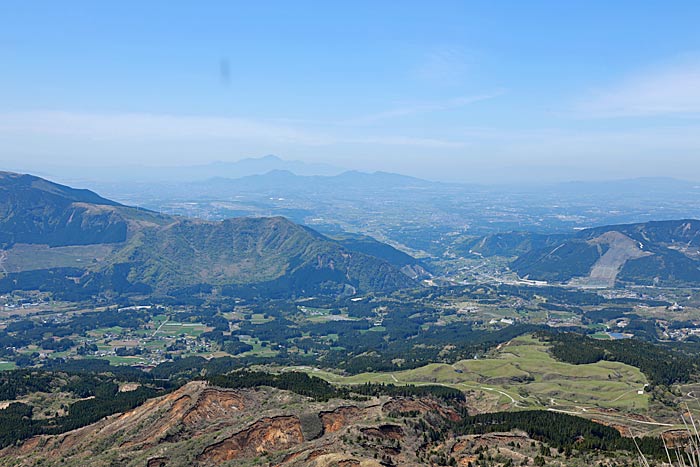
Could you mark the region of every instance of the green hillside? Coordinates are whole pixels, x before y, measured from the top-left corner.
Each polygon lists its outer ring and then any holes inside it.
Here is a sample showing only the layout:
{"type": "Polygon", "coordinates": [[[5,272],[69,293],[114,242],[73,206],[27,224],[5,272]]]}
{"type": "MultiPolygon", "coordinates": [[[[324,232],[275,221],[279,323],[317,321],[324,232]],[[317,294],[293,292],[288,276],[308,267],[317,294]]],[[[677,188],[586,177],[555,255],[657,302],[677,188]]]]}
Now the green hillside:
{"type": "Polygon", "coordinates": [[[596,227],[568,234],[545,235],[527,232],[512,232],[462,240],[454,249],[463,255],[476,254],[487,256],[515,257],[509,265],[519,276],[533,279],[587,286],[642,285],[664,285],[671,286],[700,284],[700,221],[685,219],[596,227]]]}
{"type": "MultiPolygon", "coordinates": [[[[320,293],[350,293],[393,290],[417,285],[393,263],[397,254],[388,260],[372,255],[373,250],[380,256],[393,249],[376,242],[368,254],[330,239],[311,229],[296,224],[284,218],[238,218],[215,222],[169,216],[120,205],[86,190],[76,190],[32,176],[4,173],[0,177],[0,246],[3,276],[0,280],[0,290],[37,289],[57,292],[71,296],[92,295],[108,291],[120,293],[187,293],[187,289],[209,290],[214,286],[234,295],[255,289],[260,293],[289,294],[320,293]]],[[[411,262],[410,256],[401,254],[404,262],[411,262]]]]}

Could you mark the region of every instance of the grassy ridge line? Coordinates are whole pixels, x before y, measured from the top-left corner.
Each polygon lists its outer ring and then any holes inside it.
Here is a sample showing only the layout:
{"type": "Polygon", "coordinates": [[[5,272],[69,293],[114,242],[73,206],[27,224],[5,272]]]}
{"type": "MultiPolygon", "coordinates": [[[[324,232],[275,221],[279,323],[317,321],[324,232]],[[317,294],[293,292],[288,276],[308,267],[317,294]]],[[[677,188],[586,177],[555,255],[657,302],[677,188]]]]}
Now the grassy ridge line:
{"type": "Polygon", "coordinates": [[[637,368],[617,362],[599,362],[591,364],[575,365],[557,361],[548,353],[548,345],[530,336],[521,336],[500,349],[494,357],[476,360],[462,360],[452,365],[444,364],[431,364],[415,369],[389,373],[365,373],[349,376],[343,376],[327,371],[306,367],[290,367],[336,384],[361,384],[369,382],[391,384],[439,384],[461,389],[475,389],[489,394],[493,407],[508,405],[512,408],[552,408],[578,411],[582,408],[605,408],[643,412],[648,409],[649,395],[636,393],[647,383],[647,379],[637,368]]]}

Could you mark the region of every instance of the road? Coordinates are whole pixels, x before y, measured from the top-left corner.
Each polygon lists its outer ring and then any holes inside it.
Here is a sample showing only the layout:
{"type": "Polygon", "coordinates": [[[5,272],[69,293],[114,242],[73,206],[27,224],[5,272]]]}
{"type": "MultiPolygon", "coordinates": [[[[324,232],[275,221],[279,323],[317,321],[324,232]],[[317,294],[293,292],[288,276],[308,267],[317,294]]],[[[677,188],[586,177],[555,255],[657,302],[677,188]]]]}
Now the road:
{"type": "Polygon", "coordinates": [[[157,336],[156,335],[165,324],[169,321],[169,317],[166,317],[166,319],[154,332],[152,336],[153,337],[157,336]]]}
{"type": "Polygon", "coordinates": [[[8,272],[5,267],[4,264],[7,258],[7,251],[3,250],[1,250],[0,253],[0,269],[2,269],[2,273],[7,274],[8,272]]]}
{"type": "Polygon", "coordinates": [[[489,387],[481,386],[471,386],[463,382],[459,384],[472,389],[478,389],[496,392],[510,399],[513,404],[517,407],[521,407],[521,406],[518,401],[509,394],[501,390],[489,387]]]}
{"type": "MultiPolygon", "coordinates": [[[[635,423],[647,425],[667,427],[674,427],[677,425],[664,423],[656,422],[643,421],[632,418],[625,417],[617,414],[614,418],[619,418],[623,419],[628,422],[635,423]]],[[[550,408],[548,408],[547,411],[572,415],[582,415],[586,412],[582,411],[572,411],[550,408]]]]}

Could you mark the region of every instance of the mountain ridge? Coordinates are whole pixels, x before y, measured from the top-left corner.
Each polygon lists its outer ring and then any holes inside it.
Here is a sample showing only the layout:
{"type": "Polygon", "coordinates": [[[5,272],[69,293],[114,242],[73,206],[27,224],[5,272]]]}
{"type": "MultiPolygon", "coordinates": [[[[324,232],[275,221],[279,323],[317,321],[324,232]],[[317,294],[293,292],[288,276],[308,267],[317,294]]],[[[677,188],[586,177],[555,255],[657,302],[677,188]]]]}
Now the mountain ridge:
{"type": "Polygon", "coordinates": [[[487,236],[465,242],[460,248],[486,256],[503,256],[516,257],[509,265],[520,277],[586,286],[645,285],[667,285],[694,284],[700,282],[700,220],[690,219],[681,219],[592,227],[569,234],[558,234],[548,235],[524,232],[514,232],[487,236]]]}
{"type": "Polygon", "coordinates": [[[70,281],[93,291],[110,288],[118,292],[154,292],[161,293],[198,286],[221,287],[232,286],[236,290],[249,285],[282,293],[310,293],[323,292],[350,293],[393,290],[417,285],[398,268],[383,259],[348,248],[310,228],[295,224],[283,217],[261,218],[235,218],[222,221],[209,221],[165,215],[121,205],[89,191],[78,191],[35,177],[27,179],[20,175],[4,175],[0,180],[0,206],[6,214],[2,219],[2,266],[6,277],[0,281],[0,289],[57,282],[71,288],[70,281]],[[32,254],[55,255],[53,267],[33,270],[32,254]],[[29,189],[14,191],[13,181],[19,178],[29,189]]]}
{"type": "Polygon", "coordinates": [[[341,173],[344,169],[323,163],[312,163],[299,160],[287,160],[271,154],[265,156],[244,158],[234,161],[213,161],[208,163],[177,166],[141,166],[137,165],[108,167],[69,167],[61,166],[41,168],[42,176],[61,179],[70,183],[82,183],[86,181],[117,182],[154,182],[171,181],[184,182],[201,181],[220,176],[235,178],[266,173],[273,170],[287,170],[303,175],[333,175],[341,173]]]}

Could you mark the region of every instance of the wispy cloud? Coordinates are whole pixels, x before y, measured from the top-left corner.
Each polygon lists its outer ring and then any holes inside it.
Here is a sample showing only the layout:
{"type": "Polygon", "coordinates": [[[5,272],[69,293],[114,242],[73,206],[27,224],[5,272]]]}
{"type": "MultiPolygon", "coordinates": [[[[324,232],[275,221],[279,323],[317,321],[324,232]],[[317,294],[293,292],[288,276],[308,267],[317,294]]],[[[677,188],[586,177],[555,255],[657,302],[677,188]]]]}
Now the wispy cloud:
{"type": "Polygon", "coordinates": [[[343,144],[359,144],[385,146],[401,146],[421,148],[441,148],[445,149],[450,148],[461,148],[465,147],[465,143],[461,141],[432,138],[402,137],[404,136],[393,137],[391,136],[383,136],[385,137],[363,138],[350,138],[340,141],[343,144]]]}
{"type": "Polygon", "coordinates": [[[638,73],[593,94],[588,98],[577,103],[575,110],[578,115],[586,117],[601,118],[666,116],[700,116],[700,61],[695,61],[657,68],[638,73]]]}
{"type": "Polygon", "coordinates": [[[435,85],[454,85],[462,82],[468,74],[473,61],[473,53],[465,52],[462,48],[454,46],[441,46],[435,48],[428,53],[414,71],[414,75],[420,80],[435,85]]]}
{"type": "Polygon", "coordinates": [[[198,163],[214,160],[229,160],[233,155],[275,153],[285,156],[329,162],[346,166],[373,170],[406,171],[419,176],[448,179],[491,177],[503,181],[500,169],[510,167],[512,179],[527,177],[525,169],[535,167],[562,167],[567,170],[556,175],[559,179],[658,175],[684,177],[697,172],[700,147],[700,122],[690,119],[664,126],[641,125],[637,127],[609,125],[603,127],[565,128],[464,127],[441,128],[438,133],[426,129],[418,133],[408,134],[396,128],[381,130],[372,128],[343,126],[321,127],[266,122],[239,118],[207,117],[188,117],[134,113],[120,114],[53,112],[0,112],[0,152],[3,164],[13,163],[15,167],[26,166],[29,159],[36,164],[53,164],[59,157],[62,165],[68,160],[75,165],[113,165],[116,159],[122,163],[141,164],[145,160],[154,165],[198,163]]]}
{"type": "Polygon", "coordinates": [[[309,145],[322,145],[331,142],[327,136],[294,127],[263,122],[250,119],[206,116],[186,116],[162,114],[136,113],[96,113],[49,111],[20,112],[0,113],[0,134],[4,133],[85,138],[94,140],[187,140],[206,139],[260,141],[309,145]]]}
{"type": "MultiPolygon", "coordinates": [[[[11,136],[29,142],[52,141],[113,143],[168,142],[172,143],[192,141],[239,143],[307,147],[366,144],[444,148],[461,146],[459,142],[426,137],[422,138],[397,134],[367,136],[362,132],[332,131],[314,131],[307,125],[277,122],[273,123],[251,119],[203,116],[187,116],[141,113],[95,113],[52,111],[0,112],[0,135],[11,136]]],[[[447,108],[447,103],[433,104],[429,108],[447,108]]],[[[465,105],[454,101],[451,105],[465,105]]]]}
{"type": "Polygon", "coordinates": [[[500,90],[492,93],[470,96],[459,97],[447,100],[425,102],[391,108],[387,110],[350,119],[343,122],[347,124],[359,125],[375,123],[381,121],[415,115],[443,111],[465,107],[475,103],[488,100],[493,99],[502,95],[504,91],[500,90]]]}

